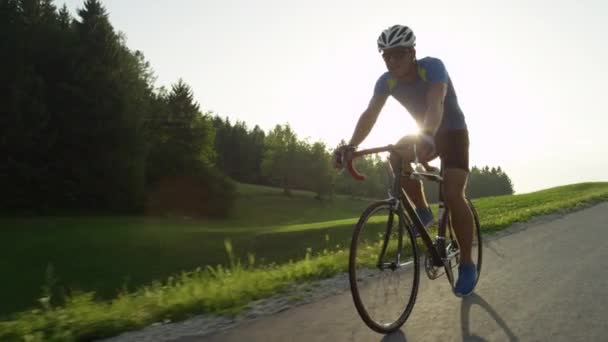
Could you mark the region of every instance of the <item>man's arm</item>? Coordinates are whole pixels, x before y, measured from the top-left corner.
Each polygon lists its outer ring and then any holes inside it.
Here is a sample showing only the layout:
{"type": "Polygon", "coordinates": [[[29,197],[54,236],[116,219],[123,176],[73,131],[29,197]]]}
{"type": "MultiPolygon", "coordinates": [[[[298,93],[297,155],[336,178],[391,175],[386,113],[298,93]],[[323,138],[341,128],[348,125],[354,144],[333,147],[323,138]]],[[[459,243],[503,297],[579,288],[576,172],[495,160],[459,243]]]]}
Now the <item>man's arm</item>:
{"type": "Polygon", "coordinates": [[[444,102],[447,91],[447,83],[442,82],[438,82],[430,85],[426,98],[427,108],[425,115],[425,120],[422,129],[423,134],[427,134],[431,136],[434,136],[442,120],[444,109],[444,102]]]}
{"type": "Polygon", "coordinates": [[[370,102],[368,107],[361,115],[359,119],[352,137],[349,143],[350,146],[357,146],[363,142],[370,132],[374,125],[378,117],[381,110],[385,103],[387,98],[379,96],[374,96],[370,102]]]}

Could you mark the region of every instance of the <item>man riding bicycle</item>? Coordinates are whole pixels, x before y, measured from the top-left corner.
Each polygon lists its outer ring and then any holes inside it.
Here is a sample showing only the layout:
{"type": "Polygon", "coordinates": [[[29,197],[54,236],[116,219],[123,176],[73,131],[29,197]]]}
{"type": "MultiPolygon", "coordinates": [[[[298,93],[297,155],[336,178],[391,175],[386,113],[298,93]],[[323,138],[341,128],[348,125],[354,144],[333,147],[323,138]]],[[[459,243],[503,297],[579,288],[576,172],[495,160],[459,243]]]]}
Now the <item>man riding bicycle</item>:
{"type": "MultiPolygon", "coordinates": [[[[363,142],[373,127],[380,112],[390,95],[403,105],[415,120],[420,128],[421,133],[416,136],[411,135],[398,140],[396,147],[403,150],[411,148],[415,143],[419,160],[424,163],[440,156],[444,169],[443,193],[445,202],[450,210],[452,223],[460,246],[460,254],[459,276],[454,291],[457,296],[468,296],[474,289],[476,277],[476,268],[471,258],[471,248],[473,236],[473,216],[465,197],[465,190],[469,172],[469,144],[468,131],[464,115],[459,106],[452,82],[442,61],[432,57],[417,59],[415,47],[416,37],[408,26],[394,25],[383,31],[379,37],[377,43],[388,70],[377,80],[373,95],[366,110],[361,114],[349,144],[338,148],[335,152],[335,168],[342,168],[341,162],[343,156],[363,142]]],[[[426,228],[433,222],[433,215],[424,194],[421,180],[403,179],[402,186],[416,207],[416,211],[426,228]]],[[[395,156],[391,155],[391,164],[398,160],[395,156]]],[[[411,170],[409,161],[404,167],[411,170]]]]}

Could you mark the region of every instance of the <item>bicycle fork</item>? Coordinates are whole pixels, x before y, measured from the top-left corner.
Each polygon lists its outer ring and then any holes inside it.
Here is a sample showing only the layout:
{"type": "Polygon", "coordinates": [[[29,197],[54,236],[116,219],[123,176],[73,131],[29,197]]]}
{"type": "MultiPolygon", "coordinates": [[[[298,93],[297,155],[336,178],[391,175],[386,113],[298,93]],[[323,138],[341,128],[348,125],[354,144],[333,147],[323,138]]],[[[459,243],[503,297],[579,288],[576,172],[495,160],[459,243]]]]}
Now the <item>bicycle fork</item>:
{"type": "MultiPolygon", "coordinates": [[[[393,198],[391,202],[388,220],[385,233],[381,252],[377,263],[377,267],[381,270],[388,268],[393,271],[399,267],[402,266],[401,261],[401,253],[403,249],[403,230],[401,225],[402,224],[398,224],[398,235],[397,250],[396,254],[395,261],[391,262],[384,262],[384,259],[388,246],[393,227],[394,219],[395,215],[400,216],[393,209],[398,206],[398,200],[393,198]]],[[[398,216],[398,222],[400,223],[400,220],[398,216]]]]}

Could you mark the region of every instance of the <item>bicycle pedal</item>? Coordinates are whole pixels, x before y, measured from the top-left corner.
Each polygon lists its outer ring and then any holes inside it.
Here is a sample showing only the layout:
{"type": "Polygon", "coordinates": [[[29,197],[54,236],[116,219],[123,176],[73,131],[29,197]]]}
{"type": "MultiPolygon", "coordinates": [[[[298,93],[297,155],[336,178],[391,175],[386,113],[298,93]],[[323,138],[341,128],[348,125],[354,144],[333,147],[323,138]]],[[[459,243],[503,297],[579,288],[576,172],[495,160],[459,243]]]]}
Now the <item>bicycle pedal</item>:
{"type": "Polygon", "coordinates": [[[438,267],[433,265],[432,262],[431,258],[429,255],[425,255],[425,260],[424,265],[425,271],[429,279],[433,280],[436,279],[445,274],[445,269],[442,265],[438,267]]]}

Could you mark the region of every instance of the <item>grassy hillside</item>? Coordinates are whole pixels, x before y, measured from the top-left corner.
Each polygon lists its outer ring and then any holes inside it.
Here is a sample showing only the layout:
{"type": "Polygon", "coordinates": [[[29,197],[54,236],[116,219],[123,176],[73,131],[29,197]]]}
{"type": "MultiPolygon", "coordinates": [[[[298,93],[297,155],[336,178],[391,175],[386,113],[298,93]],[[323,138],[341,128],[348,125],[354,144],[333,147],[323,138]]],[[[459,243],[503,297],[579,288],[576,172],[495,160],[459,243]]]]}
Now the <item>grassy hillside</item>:
{"type": "MultiPolygon", "coordinates": [[[[73,289],[98,292],[99,298],[115,298],[118,290],[126,283],[126,289],[119,299],[103,304],[89,295],[78,298],[64,309],[49,309],[32,313],[0,324],[0,338],[33,332],[52,328],[64,338],[111,334],[125,329],[138,327],[162,318],[179,318],[195,312],[215,312],[238,308],[252,299],[266,296],[282,289],[290,282],[327,276],[345,270],[347,252],[339,250],[348,242],[356,218],[369,202],[341,197],[330,203],[317,201],[311,193],[299,192],[292,198],[282,197],[280,190],[253,186],[242,186],[235,218],[225,221],[207,221],[182,219],[104,218],[69,218],[0,220],[0,266],[8,276],[0,285],[0,303],[11,304],[5,314],[34,305],[42,292],[47,264],[52,262],[58,282],[73,289]],[[174,278],[167,285],[152,281],[166,279],[170,275],[208,265],[228,262],[224,241],[231,239],[230,249],[247,264],[247,254],[255,255],[256,265],[274,262],[281,265],[262,268],[234,268],[229,272],[224,268],[204,269],[174,278]],[[307,249],[317,252],[330,251],[319,257],[307,256],[307,249]]],[[[482,229],[486,233],[538,215],[573,210],[584,205],[608,199],[608,183],[583,183],[555,188],[528,194],[487,198],[474,201],[481,218],[482,229]]],[[[40,335],[47,339],[54,334],[47,331],[40,335]]]]}

